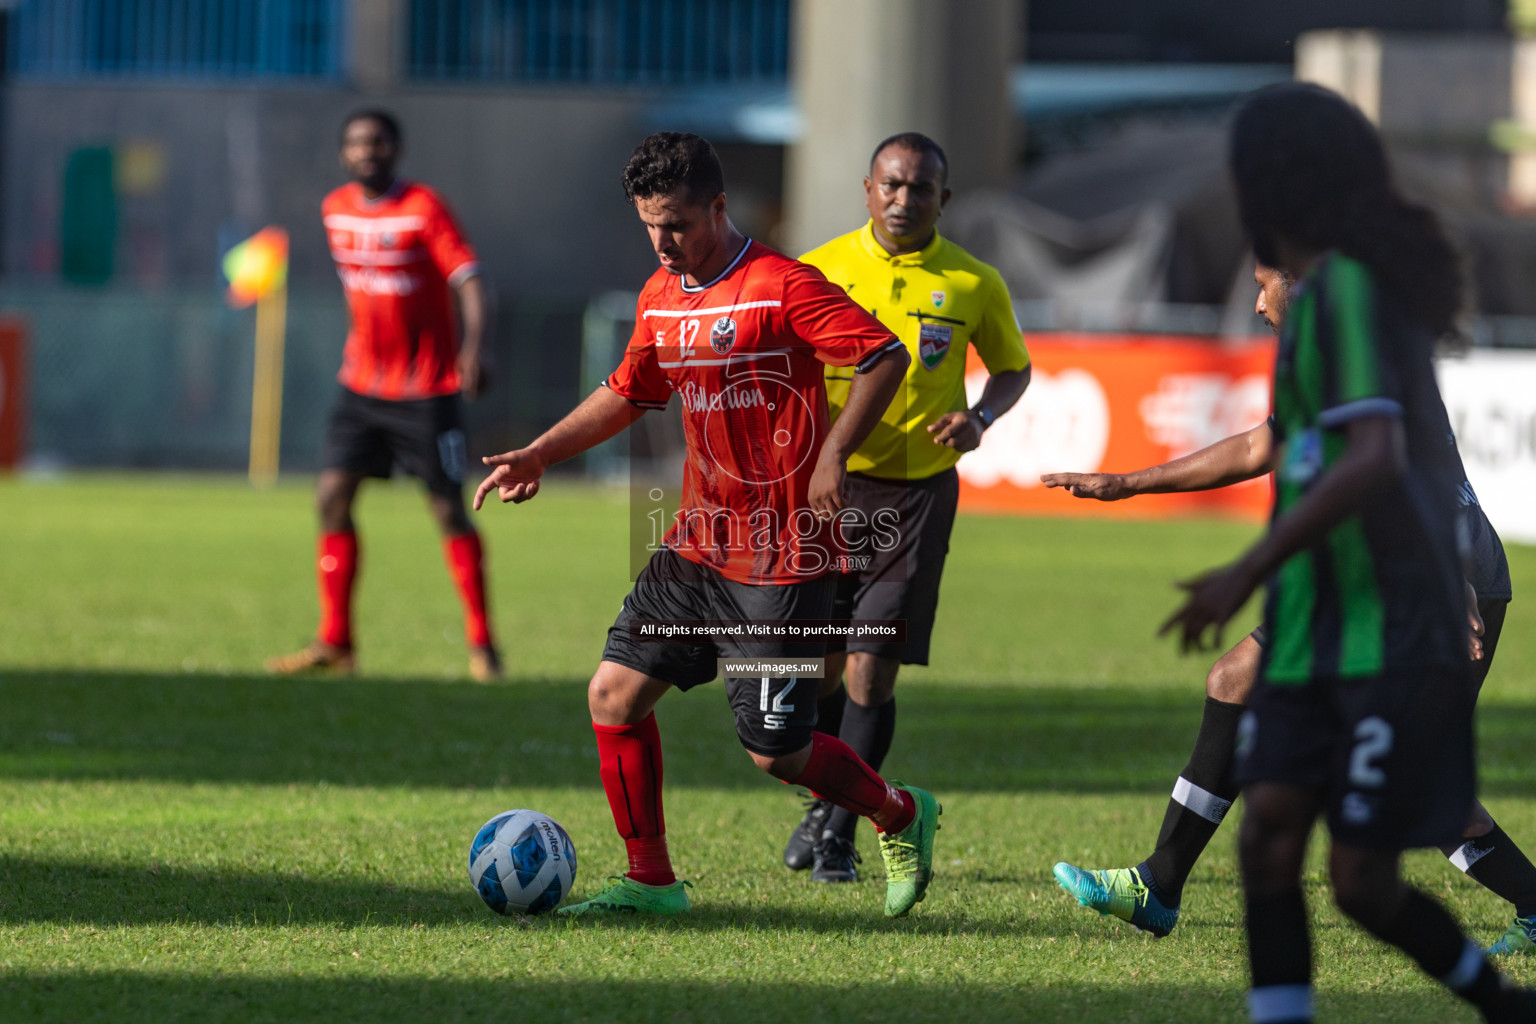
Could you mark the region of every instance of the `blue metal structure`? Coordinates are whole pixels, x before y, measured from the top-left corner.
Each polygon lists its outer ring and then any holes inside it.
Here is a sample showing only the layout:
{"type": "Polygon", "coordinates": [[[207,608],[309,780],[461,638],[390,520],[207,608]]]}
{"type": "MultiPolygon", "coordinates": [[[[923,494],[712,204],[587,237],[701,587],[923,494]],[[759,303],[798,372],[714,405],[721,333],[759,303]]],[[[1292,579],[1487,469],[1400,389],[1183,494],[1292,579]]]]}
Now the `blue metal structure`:
{"type": "Polygon", "coordinates": [[[9,15],[9,68],[22,77],[59,79],[130,77],[334,80],[343,77],[344,0],[21,0],[9,15]]]}
{"type": "Polygon", "coordinates": [[[408,75],[419,80],[431,80],[639,86],[661,86],[784,81],[788,62],[790,0],[412,0],[410,5],[408,75]]]}

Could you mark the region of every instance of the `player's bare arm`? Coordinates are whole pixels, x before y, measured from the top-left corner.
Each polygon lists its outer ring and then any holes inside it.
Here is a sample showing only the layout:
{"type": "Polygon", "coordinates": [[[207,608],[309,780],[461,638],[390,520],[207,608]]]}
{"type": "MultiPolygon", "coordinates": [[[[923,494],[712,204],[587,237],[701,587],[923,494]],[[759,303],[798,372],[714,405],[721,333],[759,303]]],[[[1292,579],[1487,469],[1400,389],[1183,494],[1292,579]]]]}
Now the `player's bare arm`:
{"type": "Polygon", "coordinates": [[[1179,584],[1189,593],[1185,603],[1160,627],[1159,636],[1177,629],[1182,651],[1205,650],[1205,631],[1215,627],[1214,645],[1221,646],[1221,627],[1236,613],[1262,580],[1293,554],[1320,539],[1327,531],[1358,508],[1373,492],[1400,476],[1407,466],[1406,438],[1401,420],[1392,416],[1367,416],[1351,421],[1346,428],[1346,450],[1319,478],[1306,495],[1267,532],[1238,562],[1179,584]]]}
{"type": "Polygon", "coordinates": [[[456,361],[462,395],[470,400],[476,397],[490,384],[484,346],[488,306],[483,278],[478,274],[474,274],[454,286],[458,301],[462,328],[462,337],[456,361]]]}
{"type": "Polygon", "coordinates": [[[944,414],[926,428],[935,442],[960,452],[969,452],[978,447],[987,424],[994,421],[1013,407],[1023,395],[1030,382],[1032,367],[1026,366],[1021,369],[1000,372],[989,377],[978,402],[971,409],[944,414]]]}
{"type": "Polygon", "coordinates": [[[830,516],[844,508],[843,492],[848,458],[863,442],[879,421],[900,388],[912,359],[905,348],[892,346],[864,371],[855,375],[850,387],[847,403],[832,427],[820,450],[816,467],[809,483],[808,500],[810,507],[819,514],[830,516]]]}
{"type": "Polygon", "coordinates": [[[636,421],[645,411],[606,387],[599,387],[575,409],[526,448],[482,458],[484,464],[495,468],[478,487],[473,502],[473,509],[479,510],[488,494],[494,489],[502,502],[520,503],[538,494],[541,476],[549,467],[583,452],[616,435],[636,421]]]}
{"type": "Polygon", "coordinates": [[[1272,430],[1267,422],[1239,434],[1231,436],[1190,455],[1162,464],[1126,474],[1084,473],[1059,473],[1042,475],[1041,481],[1048,488],[1062,488],[1075,497],[1114,502],[1142,494],[1186,492],[1217,489],[1261,476],[1273,470],[1275,455],[1272,430]]]}

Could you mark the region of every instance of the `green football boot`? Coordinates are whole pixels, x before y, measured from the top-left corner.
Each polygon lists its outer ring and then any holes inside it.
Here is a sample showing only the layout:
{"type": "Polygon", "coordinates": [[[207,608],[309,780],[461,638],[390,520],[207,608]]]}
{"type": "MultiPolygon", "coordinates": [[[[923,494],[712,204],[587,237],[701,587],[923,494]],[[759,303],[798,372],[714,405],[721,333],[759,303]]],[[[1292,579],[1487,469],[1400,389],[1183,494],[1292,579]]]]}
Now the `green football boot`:
{"type": "Polygon", "coordinates": [[[1536,917],[1516,917],[1504,934],[1485,951],[1488,956],[1529,955],[1536,953],[1536,917]]]}
{"type": "Polygon", "coordinates": [[[674,915],[688,912],[692,908],[686,890],[692,884],[681,879],[667,886],[652,886],[632,880],[627,876],[609,876],[607,885],[585,901],[557,909],[557,914],[574,916],[586,914],[629,914],[674,915]]]}
{"type": "Polygon", "coordinates": [[[932,877],[934,835],[940,827],[938,820],[943,808],[931,794],[922,789],[891,780],[891,785],[910,794],[916,803],[916,813],[911,823],[899,833],[878,832],[878,840],[887,875],[885,914],[891,918],[906,915],[915,904],[922,901],[932,877]]]}
{"type": "Polygon", "coordinates": [[[1167,908],[1143,881],[1139,868],[1114,869],[1087,871],[1061,861],[1054,866],[1053,872],[1058,883],[1084,906],[1094,909],[1101,915],[1112,915],[1158,938],[1167,936],[1176,924],[1179,914],[1179,907],[1167,908]]]}

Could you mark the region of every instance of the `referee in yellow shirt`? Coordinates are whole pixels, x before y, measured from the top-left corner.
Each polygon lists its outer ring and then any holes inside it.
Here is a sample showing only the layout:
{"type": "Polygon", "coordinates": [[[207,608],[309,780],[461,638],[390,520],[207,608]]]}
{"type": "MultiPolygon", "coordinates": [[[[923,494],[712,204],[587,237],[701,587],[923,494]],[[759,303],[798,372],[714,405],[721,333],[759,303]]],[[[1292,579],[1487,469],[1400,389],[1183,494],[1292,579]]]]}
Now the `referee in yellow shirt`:
{"type": "MultiPolygon", "coordinates": [[[[836,618],[906,620],[905,641],[853,640],[829,643],[817,729],[837,735],[878,771],[891,745],[896,719],[894,684],[901,664],[926,664],[943,568],[960,490],[955,465],[963,453],[977,448],[983,432],[1022,397],[1030,378],[1030,359],[999,272],[939,235],[935,226],[949,197],[947,157],[933,139],[908,131],[880,142],[863,185],[871,219],[863,228],[832,240],[801,257],[871,312],[906,344],[912,357],[904,387],[861,448],[849,460],[847,505],[859,513],[840,518],[851,570],[840,577],[833,614],[836,618]],[[967,347],[974,346],[991,375],[977,405],[967,409],[964,382],[967,347]]],[[[812,802],[785,849],[784,861],[794,871],[811,867],[813,881],[857,882],[856,817],[819,799],[812,802]]],[[[835,418],[847,398],[852,371],[828,367],[826,387],[835,418]]]]}

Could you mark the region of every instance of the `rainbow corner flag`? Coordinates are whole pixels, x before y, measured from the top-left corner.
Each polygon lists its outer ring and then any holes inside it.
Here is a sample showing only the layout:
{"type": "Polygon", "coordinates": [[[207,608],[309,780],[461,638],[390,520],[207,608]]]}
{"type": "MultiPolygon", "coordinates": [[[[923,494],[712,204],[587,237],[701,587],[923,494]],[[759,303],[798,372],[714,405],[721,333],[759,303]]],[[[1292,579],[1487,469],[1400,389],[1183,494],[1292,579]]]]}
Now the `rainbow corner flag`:
{"type": "Polygon", "coordinates": [[[222,269],[230,284],[227,294],[228,303],[235,308],[248,307],[269,293],[285,285],[288,265],[289,238],[285,228],[269,226],[229,250],[223,260],[222,269]]]}

